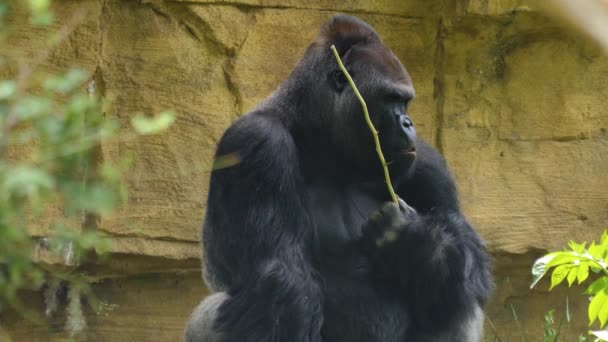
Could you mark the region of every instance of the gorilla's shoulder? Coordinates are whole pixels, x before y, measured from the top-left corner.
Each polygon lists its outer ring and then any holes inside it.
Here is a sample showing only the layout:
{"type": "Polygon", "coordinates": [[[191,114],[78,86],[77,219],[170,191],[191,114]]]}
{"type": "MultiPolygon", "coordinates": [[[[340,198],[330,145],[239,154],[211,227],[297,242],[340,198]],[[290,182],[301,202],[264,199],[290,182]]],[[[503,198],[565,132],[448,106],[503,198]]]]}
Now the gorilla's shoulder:
{"type": "Polygon", "coordinates": [[[295,166],[297,155],[294,141],[290,133],[283,122],[278,115],[268,111],[254,111],[243,116],[231,125],[226,131],[219,142],[216,154],[217,157],[232,154],[236,155],[240,161],[240,166],[267,170],[273,167],[278,167],[283,168],[288,165],[295,166]]]}
{"type": "Polygon", "coordinates": [[[229,152],[236,149],[240,150],[244,148],[249,150],[254,149],[261,144],[270,144],[272,145],[291,140],[291,136],[282,121],[277,117],[266,112],[254,111],[241,117],[230,126],[223,135],[219,144],[218,153],[229,152]]]}

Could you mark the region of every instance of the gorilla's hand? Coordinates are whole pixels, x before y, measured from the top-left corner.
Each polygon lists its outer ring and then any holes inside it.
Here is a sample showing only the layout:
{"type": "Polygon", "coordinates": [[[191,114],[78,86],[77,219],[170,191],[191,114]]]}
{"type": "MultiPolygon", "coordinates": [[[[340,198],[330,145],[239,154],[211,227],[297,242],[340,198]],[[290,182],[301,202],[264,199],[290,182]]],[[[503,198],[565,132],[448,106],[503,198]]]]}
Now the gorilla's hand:
{"type": "Polygon", "coordinates": [[[380,208],[370,215],[369,219],[363,227],[364,240],[364,245],[370,243],[375,244],[375,248],[372,246],[363,246],[367,249],[381,248],[396,241],[401,234],[407,229],[408,225],[416,221],[417,217],[416,210],[409,206],[401,199],[399,199],[399,206],[392,202],[386,202],[380,208]]]}
{"type": "Polygon", "coordinates": [[[470,287],[471,283],[489,286],[483,281],[489,277],[481,267],[471,267],[483,259],[479,255],[482,247],[478,245],[478,240],[472,238],[472,231],[465,220],[458,212],[446,210],[433,210],[431,214],[423,212],[418,213],[412,208],[403,203],[398,206],[393,203],[384,203],[380,209],[372,214],[363,228],[363,235],[360,242],[363,251],[370,260],[372,280],[380,287],[402,299],[412,311],[418,313],[412,317],[414,325],[421,331],[445,330],[476,303],[482,304],[485,299],[478,296],[470,287]]]}

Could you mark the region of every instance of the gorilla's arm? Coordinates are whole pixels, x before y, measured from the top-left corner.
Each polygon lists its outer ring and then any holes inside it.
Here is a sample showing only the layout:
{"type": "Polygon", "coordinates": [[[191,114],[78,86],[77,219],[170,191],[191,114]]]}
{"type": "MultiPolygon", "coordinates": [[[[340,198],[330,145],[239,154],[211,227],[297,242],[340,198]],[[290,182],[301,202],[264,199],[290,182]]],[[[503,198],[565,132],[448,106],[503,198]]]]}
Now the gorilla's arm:
{"type": "Polygon", "coordinates": [[[397,193],[417,212],[402,212],[392,203],[386,204],[372,216],[364,228],[363,246],[370,254],[374,267],[373,273],[380,286],[386,286],[406,303],[412,315],[412,321],[421,331],[440,328],[450,328],[474,309],[476,305],[483,306],[492,289],[488,256],[481,240],[460,212],[454,183],[441,156],[431,147],[419,141],[417,152],[419,157],[413,175],[398,187],[397,193]]]}
{"type": "Polygon", "coordinates": [[[310,224],[301,196],[301,182],[295,146],[291,137],[282,124],[276,119],[257,114],[250,114],[238,120],[225,134],[218,145],[217,159],[237,160],[238,164],[214,170],[211,176],[207,214],[203,230],[203,244],[206,279],[212,287],[228,292],[229,298],[222,305],[214,328],[222,337],[221,341],[319,341],[320,327],[322,319],[321,293],[313,273],[305,243],[308,239],[310,224]]]}

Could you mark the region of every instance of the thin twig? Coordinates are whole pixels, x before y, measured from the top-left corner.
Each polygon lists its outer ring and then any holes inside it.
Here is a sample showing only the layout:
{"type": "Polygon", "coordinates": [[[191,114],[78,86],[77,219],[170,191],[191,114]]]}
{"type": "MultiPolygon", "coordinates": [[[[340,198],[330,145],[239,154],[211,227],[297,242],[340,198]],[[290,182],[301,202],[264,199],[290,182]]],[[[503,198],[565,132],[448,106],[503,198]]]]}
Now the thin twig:
{"type": "Polygon", "coordinates": [[[338,53],[334,45],[332,45],[331,48],[340,68],[344,74],[362,106],[366,121],[372,133],[377,153],[384,171],[385,179],[389,193],[394,203],[399,207],[399,202],[392,185],[387,163],[382,152],[377,130],[375,128],[370,118],[366,103],[355,84],[352,78],[344,66],[338,53]]]}
{"type": "Polygon", "coordinates": [[[489,324],[490,328],[491,328],[494,335],[494,337],[493,341],[496,342],[502,342],[502,341],[498,335],[498,333],[495,326],[490,318],[484,313],[483,314],[486,320],[489,324]]]}
{"type": "Polygon", "coordinates": [[[510,308],[516,324],[522,335],[521,337],[523,342],[528,342],[528,338],[527,333],[524,327],[520,321],[517,314],[515,309],[512,303],[510,303],[510,308]]]}

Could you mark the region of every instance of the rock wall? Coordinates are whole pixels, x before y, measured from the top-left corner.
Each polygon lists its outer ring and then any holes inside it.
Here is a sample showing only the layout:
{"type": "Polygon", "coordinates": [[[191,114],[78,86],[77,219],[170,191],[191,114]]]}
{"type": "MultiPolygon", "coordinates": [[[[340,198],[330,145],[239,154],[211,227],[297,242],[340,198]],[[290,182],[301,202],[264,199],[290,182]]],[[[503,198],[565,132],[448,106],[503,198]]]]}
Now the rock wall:
{"type": "MultiPolygon", "coordinates": [[[[116,98],[109,115],[119,118],[127,127],[129,115],[137,111],[154,112],[173,107],[178,113],[176,125],[163,135],[103,146],[103,158],[112,159],[129,152],[135,154],[135,167],[130,176],[131,203],[116,215],[102,219],[99,228],[114,237],[113,258],[90,269],[99,280],[94,291],[101,299],[119,306],[105,317],[88,312],[88,331],[78,339],[99,341],[153,341],[178,340],[189,313],[205,293],[199,273],[199,228],[204,212],[208,178],[214,147],[226,126],[265,97],[285,78],[324,21],[337,12],[353,13],[372,24],[409,70],[419,95],[410,109],[420,135],[442,150],[457,179],[464,210],[486,240],[495,258],[498,290],[488,309],[487,338],[493,341],[495,329],[502,341],[527,335],[529,340],[540,340],[543,314],[555,308],[558,321],[565,313],[566,295],[573,315],[571,332],[586,331],[585,300],[578,289],[544,292],[545,286],[533,291],[528,289],[530,264],[545,250],[561,248],[570,239],[591,241],[608,225],[608,115],[605,109],[608,99],[608,60],[597,47],[535,11],[522,0],[470,0],[466,1],[388,0],[287,0],[168,1],[156,0],[61,0],[54,2],[59,20],[54,29],[69,20],[74,10],[86,8],[88,16],[42,67],[57,72],[75,64],[89,71],[98,94],[116,98]]],[[[5,315],[1,321],[14,341],[31,341],[63,336],[60,316],[48,327],[5,315]]],[[[43,31],[17,26],[9,45],[22,59],[29,60],[42,45],[43,31]]],[[[27,294],[27,301],[42,311],[40,293],[27,294]]],[[[14,24],[26,20],[22,13],[13,17],[14,24]]]]}

